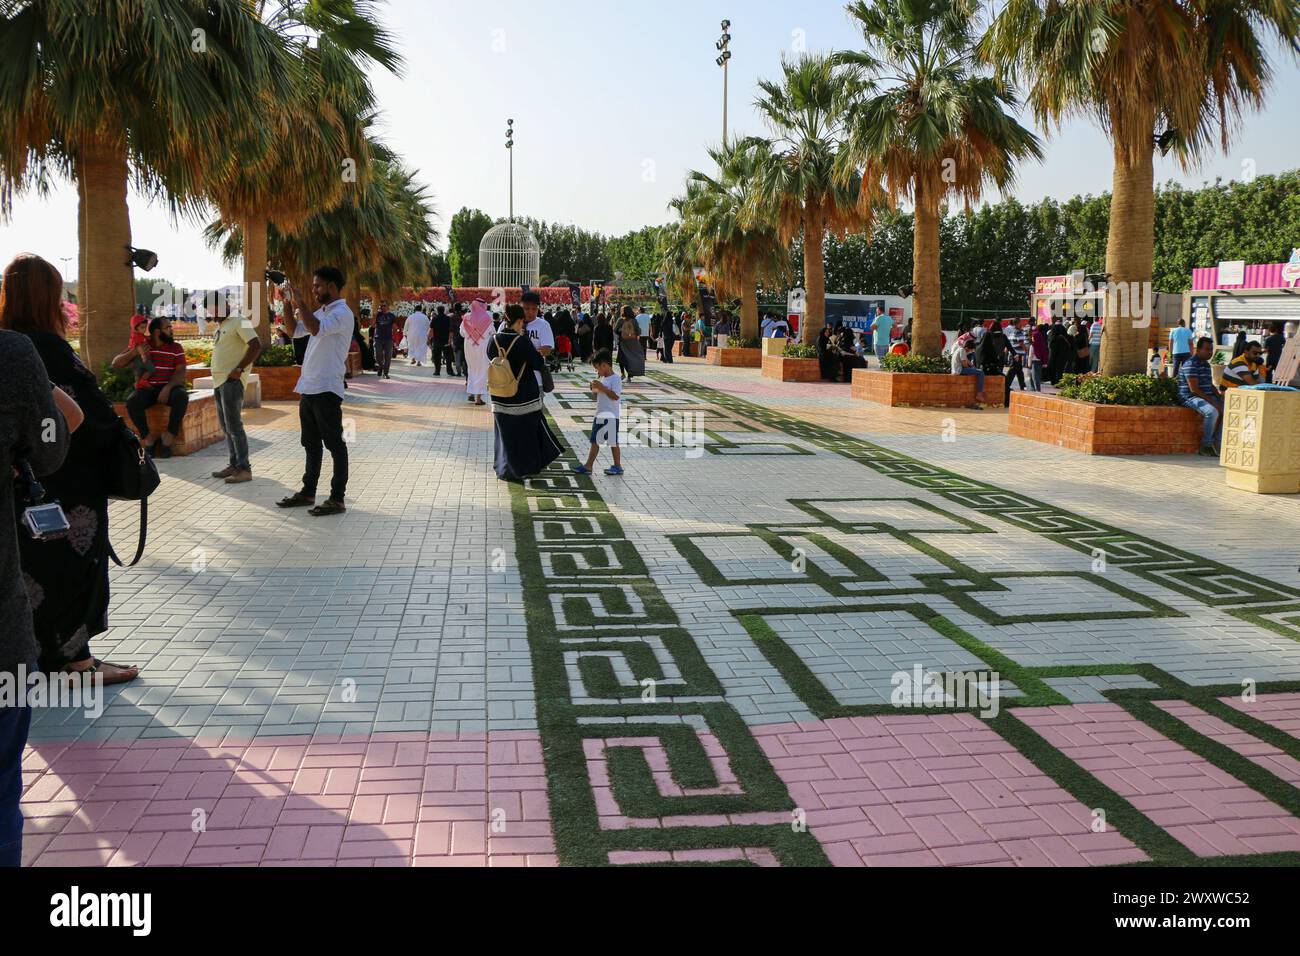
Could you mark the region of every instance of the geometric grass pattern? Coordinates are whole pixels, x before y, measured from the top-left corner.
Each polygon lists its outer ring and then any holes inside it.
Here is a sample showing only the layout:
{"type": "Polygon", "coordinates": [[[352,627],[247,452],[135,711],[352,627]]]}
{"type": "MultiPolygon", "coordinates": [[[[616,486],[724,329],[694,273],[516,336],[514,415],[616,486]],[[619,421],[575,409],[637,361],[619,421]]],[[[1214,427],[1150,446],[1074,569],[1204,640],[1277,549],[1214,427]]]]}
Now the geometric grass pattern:
{"type": "MultiPolygon", "coordinates": [[[[513,488],[513,512],[557,853],[562,864],[719,865],[826,865],[825,849],[798,823],[801,811],[752,729],[728,702],[723,687],[589,477],[571,474],[571,451],[543,474],[513,488]]],[[[1006,615],[990,605],[1019,578],[1051,576],[1051,572],[990,575],[976,570],[921,536],[991,534],[991,529],[918,499],[862,502],[810,499],[793,503],[811,519],[807,523],[756,524],[731,534],[674,536],[671,541],[705,583],[719,588],[782,582],[768,573],[747,581],[716,555],[738,548],[766,569],[774,562],[791,567],[790,582],[815,583],[841,602],[825,607],[750,607],[733,611],[766,657],[820,721],[933,712],[883,705],[843,704],[769,623],[779,615],[897,611],[911,616],[999,673],[1015,694],[984,724],[1084,807],[1104,809],[1108,825],[1139,848],[1152,863],[1167,865],[1300,865],[1300,852],[1217,855],[1195,852],[1098,774],[1086,770],[1033,726],[1049,708],[1069,703],[1052,684],[1064,678],[1128,676],[1135,685],[1104,690],[1104,696],[1137,721],[1298,818],[1300,793],[1292,779],[1226,745],[1197,722],[1211,719],[1287,758],[1300,759],[1300,740],[1224,700],[1241,695],[1240,686],[1194,687],[1147,663],[1065,667],[1024,667],[961,629],[929,605],[939,596],[987,623],[998,624],[1080,617],[1006,615]],[[888,578],[862,557],[884,540],[915,555],[916,573],[888,578]],[[905,520],[878,520],[891,512],[908,515],[905,520]]],[[[1297,638],[1296,610],[1278,615],[1274,608],[1300,598],[1294,590],[1163,544],[987,485],[692,383],[656,374],[679,393],[654,403],[685,410],[692,395],[736,418],[768,426],[997,520],[1009,522],[1086,554],[1097,550],[1133,574],[1297,638]]],[[[1106,590],[1130,608],[1094,617],[1182,617],[1181,612],[1096,574],[1069,576],[1106,590]]],[[[1295,693],[1300,683],[1261,684],[1259,694],[1295,693]]],[[[561,404],[574,413],[590,407],[561,387],[561,404]]],[[[951,708],[974,717],[977,708],[951,708]]]]}

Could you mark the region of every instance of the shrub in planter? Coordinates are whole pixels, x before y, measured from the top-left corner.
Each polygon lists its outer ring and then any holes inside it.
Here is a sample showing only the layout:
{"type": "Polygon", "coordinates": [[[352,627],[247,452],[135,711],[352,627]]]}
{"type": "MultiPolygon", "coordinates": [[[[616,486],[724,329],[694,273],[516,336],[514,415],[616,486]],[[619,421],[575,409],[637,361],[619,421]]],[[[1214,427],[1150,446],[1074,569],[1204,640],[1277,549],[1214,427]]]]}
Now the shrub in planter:
{"type": "Polygon", "coordinates": [[[257,367],[275,368],[292,367],[296,364],[294,349],[289,345],[270,345],[262,350],[254,364],[257,367]]]}
{"type": "Polygon", "coordinates": [[[815,346],[791,342],[786,347],[783,357],[789,359],[813,359],[817,358],[817,352],[815,346]]]}
{"type": "Polygon", "coordinates": [[[749,338],[733,338],[729,340],[728,348],[743,349],[757,349],[761,348],[761,340],[757,337],[751,337],[749,338]]]}
{"type": "Polygon", "coordinates": [[[184,348],[187,364],[194,365],[210,366],[211,358],[213,350],[211,346],[196,344],[186,344],[184,348]]]}
{"type": "Polygon", "coordinates": [[[916,374],[948,374],[952,371],[949,362],[941,357],[924,356],[915,354],[901,355],[888,354],[882,361],[881,365],[883,371],[895,373],[916,374]]]}
{"type": "Polygon", "coordinates": [[[134,392],[137,379],[134,370],[130,366],[119,369],[113,367],[111,363],[106,363],[103,367],[100,382],[100,388],[111,403],[124,403],[134,392]]]}
{"type": "Polygon", "coordinates": [[[1139,374],[1121,376],[1065,375],[1058,386],[1061,397],[1102,405],[1140,406],[1147,407],[1178,407],[1178,383],[1172,379],[1152,378],[1139,374]]]}

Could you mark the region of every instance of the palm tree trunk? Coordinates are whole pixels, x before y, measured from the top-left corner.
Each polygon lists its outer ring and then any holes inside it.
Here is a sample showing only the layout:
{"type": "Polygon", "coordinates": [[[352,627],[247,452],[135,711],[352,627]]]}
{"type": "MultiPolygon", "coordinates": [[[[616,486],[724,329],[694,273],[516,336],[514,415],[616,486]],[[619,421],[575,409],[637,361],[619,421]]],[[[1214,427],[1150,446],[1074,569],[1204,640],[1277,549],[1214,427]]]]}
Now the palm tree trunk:
{"type": "Polygon", "coordinates": [[[821,216],[813,212],[805,222],[804,266],[806,289],[806,309],[802,341],[809,345],[814,344],[825,322],[825,294],[824,229],[821,216]]]}
{"type": "Polygon", "coordinates": [[[1154,264],[1154,168],[1151,123],[1145,130],[1138,128],[1134,134],[1144,141],[1135,149],[1130,149],[1117,131],[1115,138],[1115,161],[1106,268],[1111,277],[1111,290],[1119,290],[1120,295],[1110,295],[1110,304],[1119,314],[1113,315],[1108,311],[1104,325],[1100,371],[1104,376],[1144,372],[1152,328],[1143,314],[1143,306],[1154,306],[1148,299],[1154,264]]]}
{"type": "Polygon", "coordinates": [[[250,318],[264,346],[270,343],[270,312],[267,301],[265,273],[267,266],[269,240],[268,236],[269,222],[263,217],[253,217],[242,221],[243,245],[243,278],[246,309],[251,313],[250,318]]]}
{"type": "Polygon", "coordinates": [[[750,339],[759,337],[759,306],[756,286],[752,271],[746,269],[741,278],[742,287],[741,292],[741,326],[740,333],[742,338],[750,339]]]}
{"type": "Polygon", "coordinates": [[[914,288],[912,336],[912,350],[917,354],[928,356],[939,356],[942,350],[940,255],[939,242],[939,195],[934,186],[918,176],[916,187],[913,282],[914,288]]]}
{"type": "Polygon", "coordinates": [[[104,364],[125,349],[129,335],[128,323],[135,306],[133,270],[126,265],[131,238],[127,190],[129,172],[126,149],[96,139],[84,145],[77,159],[76,167],[79,195],[79,310],[81,326],[81,354],[86,366],[99,374],[104,364]]]}

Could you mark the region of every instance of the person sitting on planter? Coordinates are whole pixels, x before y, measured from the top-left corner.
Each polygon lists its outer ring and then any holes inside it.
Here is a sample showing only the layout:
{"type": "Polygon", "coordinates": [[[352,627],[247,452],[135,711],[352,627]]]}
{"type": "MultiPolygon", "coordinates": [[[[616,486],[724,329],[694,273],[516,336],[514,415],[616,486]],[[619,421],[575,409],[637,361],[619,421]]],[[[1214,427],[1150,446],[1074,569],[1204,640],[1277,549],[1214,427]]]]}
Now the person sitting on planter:
{"type": "Polygon", "coordinates": [[[857,353],[857,339],[852,329],[844,328],[839,331],[838,348],[840,361],[841,381],[845,383],[851,383],[854,369],[867,369],[867,361],[857,353]]]}
{"type": "Polygon", "coordinates": [[[833,382],[837,380],[839,366],[838,351],[832,338],[830,326],[823,326],[816,342],[816,347],[821,378],[825,381],[833,382]]]}
{"type": "Polygon", "coordinates": [[[1241,387],[1265,384],[1267,370],[1265,366],[1262,343],[1252,341],[1247,344],[1245,350],[1231,361],[1224,371],[1222,379],[1223,390],[1241,387]]]}
{"type": "Polygon", "coordinates": [[[1203,337],[1197,344],[1196,352],[1190,360],[1182,365],[1179,375],[1179,398],[1182,405],[1195,411],[1204,418],[1204,426],[1200,454],[1209,457],[1219,457],[1218,438],[1222,419],[1223,405],[1222,395],[1215,386],[1210,359],[1214,351],[1213,339],[1203,337]]]}
{"type": "Polygon", "coordinates": [[[969,343],[963,345],[960,341],[952,352],[952,374],[960,376],[967,376],[972,375],[977,377],[977,385],[976,404],[970,407],[976,409],[981,408],[985,401],[985,373],[976,365],[975,354],[974,350],[969,343]]]}
{"type": "MultiPolygon", "coordinates": [[[[148,327],[150,339],[147,360],[151,368],[137,383],[135,392],[126,402],[127,412],[142,439],[145,449],[153,457],[170,458],[188,408],[187,365],[183,348],[174,341],[171,321],[163,316],[151,320],[148,327]],[[161,436],[151,431],[148,421],[147,410],[156,405],[170,406],[167,429],[161,436]],[[161,453],[157,448],[161,441],[161,453]]],[[[136,349],[129,349],[112,359],[114,368],[125,368],[140,357],[136,349]]]]}

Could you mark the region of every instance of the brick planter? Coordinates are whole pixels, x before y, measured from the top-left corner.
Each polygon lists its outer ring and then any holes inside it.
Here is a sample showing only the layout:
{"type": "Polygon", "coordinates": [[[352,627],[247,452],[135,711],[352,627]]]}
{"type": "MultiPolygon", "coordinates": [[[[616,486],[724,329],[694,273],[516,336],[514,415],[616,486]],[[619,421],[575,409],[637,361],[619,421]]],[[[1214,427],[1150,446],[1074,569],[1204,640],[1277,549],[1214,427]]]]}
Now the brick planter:
{"type": "Polygon", "coordinates": [[[296,365],[286,367],[257,367],[256,372],[261,380],[261,398],[262,402],[285,401],[297,401],[298,396],[294,391],[301,374],[301,368],[296,365]]]}
{"type": "Polygon", "coordinates": [[[761,349],[729,348],[713,348],[708,351],[706,358],[707,364],[720,367],[749,368],[757,369],[762,368],[763,358],[761,349]]]}
{"type": "Polygon", "coordinates": [[[187,381],[192,386],[198,379],[211,377],[211,370],[209,366],[203,365],[189,365],[187,368],[187,381]]]}
{"type": "MultiPolygon", "coordinates": [[[[976,401],[977,383],[975,376],[899,373],[862,369],[856,369],[853,374],[851,397],[856,400],[868,401],[891,407],[917,407],[962,408],[973,405],[976,401]]],[[[986,376],[985,390],[986,404],[992,407],[1003,407],[1005,381],[1000,377],[986,376]]]]}
{"type": "MultiPolygon", "coordinates": [[[[216,443],[224,440],[225,436],[219,425],[215,395],[212,391],[191,391],[189,398],[189,404],[176,442],[173,446],[173,456],[186,457],[216,443]]],[[[170,411],[167,406],[155,406],[147,411],[150,429],[160,433],[166,429],[170,411]]],[[[114,405],[116,412],[134,429],[124,403],[114,405]]]]}
{"type": "Polygon", "coordinates": [[[360,352],[349,352],[347,358],[347,364],[346,368],[347,374],[354,376],[361,375],[363,371],[363,359],[360,352]]]}
{"type": "Polygon", "coordinates": [[[1141,407],[1097,405],[1054,396],[1012,392],[1008,429],[1010,434],[1092,455],[1130,456],[1147,455],[1192,455],[1199,450],[1202,431],[1202,419],[1195,411],[1180,407],[1141,407]]]}
{"type": "Polygon", "coordinates": [[[763,356],[761,368],[762,376],[784,382],[811,383],[821,381],[820,364],[816,358],[803,359],[780,356],[763,356]]]}

